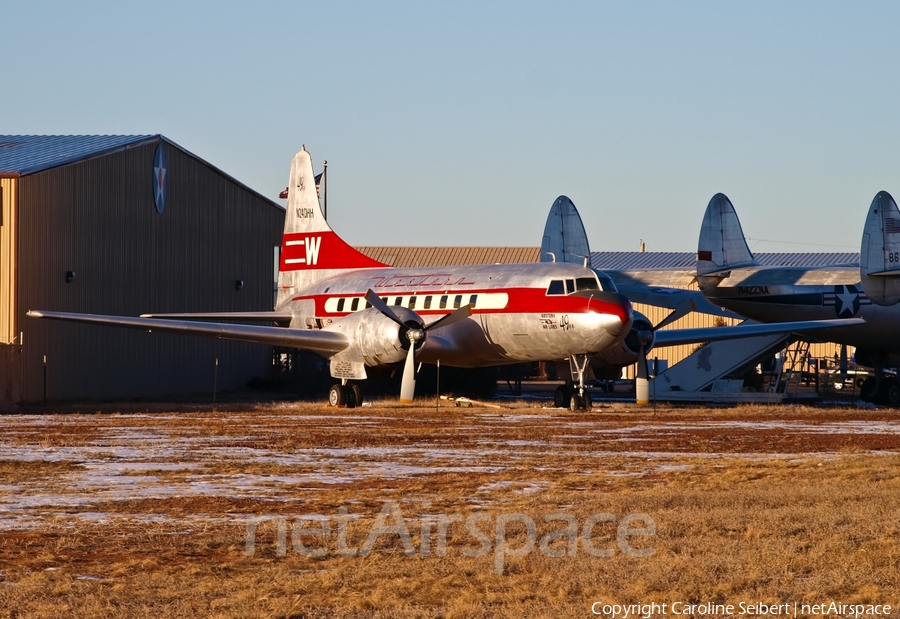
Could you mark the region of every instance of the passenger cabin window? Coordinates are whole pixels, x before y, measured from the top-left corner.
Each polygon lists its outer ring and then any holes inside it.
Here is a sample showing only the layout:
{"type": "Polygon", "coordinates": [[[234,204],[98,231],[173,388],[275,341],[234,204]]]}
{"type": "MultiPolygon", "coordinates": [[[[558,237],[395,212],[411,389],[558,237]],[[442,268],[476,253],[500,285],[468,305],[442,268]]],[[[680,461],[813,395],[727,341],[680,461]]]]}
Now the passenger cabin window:
{"type": "Polygon", "coordinates": [[[447,295],[442,295],[440,300],[439,309],[446,309],[447,305],[448,297],[447,295]]]}
{"type": "Polygon", "coordinates": [[[399,296],[395,298],[394,306],[401,306],[402,304],[403,297],[401,296],[399,296]]]}
{"type": "Polygon", "coordinates": [[[547,291],[547,295],[561,295],[565,294],[564,284],[562,280],[552,280],[549,286],[547,291]]]}
{"type": "Polygon", "coordinates": [[[339,298],[337,304],[337,312],[342,312],[344,307],[345,302],[345,298],[339,298]]]}
{"type": "Polygon", "coordinates": [[[592,277],[582,277],[575,280],[576,286],[577,291],[587,290],[599,290],[600,288],[596,279],[592,277]]]}
{"type": "Polygon", "coordinates": [[[469,303],[472,307],[474,309],[476,305],[478,295],[476,294],[472,294],[474,295],[470,295],[469,303]]]}
{"type": "Polygon", "coordinates": [[[357,311],[359,304],[359,298],[353,298],[351,302],[351,311],[353,312],[357,311]]]}
{"type": "Polygon", "coordinates": [[[424,301],[423,309],[427,309],[426,310],[431,308],[432,297],[431,295],[427,295],[424,300],[424,301]]]}
{"type": "Polygon", "coordinates": [[[455,309],[461,308],[460,307],[462,303],[462,295],[456,295],[454,300],[453,307],[455,309]]]}
{"type": "Polygon", "coordinates": [[[412,296],[410,297],[409,306],[407,306],[411,309],[415,309],[417,297],[416,296],[412,296]]]}

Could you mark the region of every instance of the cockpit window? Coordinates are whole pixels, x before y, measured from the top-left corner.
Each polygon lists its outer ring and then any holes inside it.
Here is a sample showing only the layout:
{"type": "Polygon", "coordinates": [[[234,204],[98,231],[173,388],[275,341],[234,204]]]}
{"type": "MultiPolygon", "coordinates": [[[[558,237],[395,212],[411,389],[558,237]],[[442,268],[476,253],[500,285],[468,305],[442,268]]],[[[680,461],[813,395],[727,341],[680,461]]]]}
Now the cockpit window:
{"type": "Polygon", "coordinates": [[[562,280],[552,280],[547,290],[547,295],[561,295],[565,294],[564,284],[562,280]]]}
{"type": "Polygon", "coordinates": [[[567,279],[566,282],[566,293],[568,294],[574,292],[575,292],[575,280],[571,279],[567,279]]]}
{"type": "Polygon", "coordinates": [[[617,288],[615,284],[611,278],[606,274],[599,271],[594,271],[600,283],[601,289],[602,291],[618,292],[617,288]]]}
{"type": "Polygon", "coordinates": [[[594,277],[583,277],[575,279],[576,286],[576,290],[580,291],[585,290],[599,290],[600,287],[597,281],[594,277]]]}

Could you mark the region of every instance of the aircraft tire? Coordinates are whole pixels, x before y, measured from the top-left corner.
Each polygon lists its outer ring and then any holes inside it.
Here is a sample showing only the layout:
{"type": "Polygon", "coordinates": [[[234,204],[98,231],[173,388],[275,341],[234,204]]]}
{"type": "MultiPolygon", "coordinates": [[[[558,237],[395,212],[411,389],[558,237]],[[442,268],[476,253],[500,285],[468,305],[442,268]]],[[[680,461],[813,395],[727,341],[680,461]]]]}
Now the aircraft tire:
{"type": "Polygon", "coordinates": [[[884,390],[884,395],[883,399],[884,403],[894,408],[900,407],[900,382],[896,379],[893,378],[882,381],[885,383],[884,390]]]}
{"type": "Polygon", "coordinates": [[[330,406],[335,407],[344,406],[347,402],[347,394],[343,386],[339,384],[335,384],[330,389],[328,399],[330,406]]]}
{"type": "Polygon", "coordinates": [[[569,409],[574,412],[584,409],[584,401],[582,397],[577,393],[573,393],[570,398],[569,409]]]}
{"type": "Polygon", "coordinates": [[[363,390],[359,384],[354,383],[349,387],[349,391],[350,391],[353,397],[354,406],[362,406],[363,400],[363,390]]]}
{"type": "Polygon", "coordinates": [[[877,381],[875,377],[867,377],[860,388],[860,398],[866,402],[875,402],[878,394],[877,381]]]}
{"type": "Polygon", "coordinates": [[[591,411],[593,407],[593,402],[591,396],[585,391],[583,400],[584,410],[587,412],[591,411]]]}
{"type": "Polygon", "coordinates": [[[571,394],[568,390],[564,385],[561,385],[556,388],[554,396],[554,404],[556,408],[565,408],[569,402],[571,394]]]}

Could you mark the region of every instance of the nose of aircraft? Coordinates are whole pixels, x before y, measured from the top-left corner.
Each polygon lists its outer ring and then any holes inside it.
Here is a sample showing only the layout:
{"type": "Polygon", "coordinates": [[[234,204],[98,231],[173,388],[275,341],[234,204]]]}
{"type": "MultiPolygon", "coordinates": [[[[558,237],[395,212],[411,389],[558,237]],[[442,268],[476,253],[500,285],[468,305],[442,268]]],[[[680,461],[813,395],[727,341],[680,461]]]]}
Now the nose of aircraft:
{"type": "Polygon", "coordinates": [[[633,309],[630,300],[620,293],[607,291],[591,291],[588,306],[588,312],[597,315],[599,324],[612,337],[624,336],[630,331],[633,319],[633,309]]]}

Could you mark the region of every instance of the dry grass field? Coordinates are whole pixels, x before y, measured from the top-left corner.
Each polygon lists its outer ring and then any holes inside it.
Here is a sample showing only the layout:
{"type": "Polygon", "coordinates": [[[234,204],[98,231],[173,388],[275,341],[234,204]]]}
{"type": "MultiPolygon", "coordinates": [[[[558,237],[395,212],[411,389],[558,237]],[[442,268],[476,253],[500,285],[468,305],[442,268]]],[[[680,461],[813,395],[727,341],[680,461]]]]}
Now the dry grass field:
{"type": "MultiPolygon", "coordinates": [[[[830,603],[900,606],[900,424],[895,411],[798,407],[676,408],[642,409],[618,404],[583,414],[522,404],[506,408],[405,408],[388,403],[355,409],[330,409],[318,404],[280,403],[210,407],[126,405],[102,410],[0,417],[0,617],[588,617],[603,604],[667,603],[687,604],[830,603]]],[[[842,616],[808,611],[797,616],[842,616]]],[[[677,616],[723,616],[688,612],[677,616]]]]}

